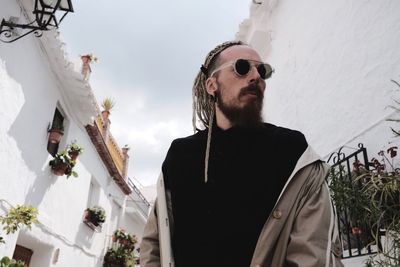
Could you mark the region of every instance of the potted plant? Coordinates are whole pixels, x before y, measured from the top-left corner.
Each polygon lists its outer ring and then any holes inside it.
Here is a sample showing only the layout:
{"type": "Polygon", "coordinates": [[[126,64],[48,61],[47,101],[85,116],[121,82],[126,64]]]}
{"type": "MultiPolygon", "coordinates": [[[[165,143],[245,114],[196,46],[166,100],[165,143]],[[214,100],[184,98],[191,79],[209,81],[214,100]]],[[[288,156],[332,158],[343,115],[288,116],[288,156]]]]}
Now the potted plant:
{"type": "Polygon", "coordinates": [[[16,232],[22,225],[26,225],[30,230],[32,225],[33,224],[38,222],[37,217],[38,213],[37,209],[29,205],[17,205],[16,207],[10,208],[5,216],[0,216],[0,223],[4,225],[3,230],[5,230],[6,234],[12,234],[16,232]]]}
{"type": "Polygon", "coordinates": [[[126,234],[124,229],[120,228],[118,228],[118,229],[114,231],[112,238],[113,242],[117,242],[119,240],[125,239],[126,234]]]}
{"type": "Polygon", "coordinates": [[[78,156],[79,155],[83,153],[84,149],[80,146],[74,142],[72,142],[68,147],[68,155],[70,156],[71,160],[76,161],[76,160],[78,156]]]}
{"type": "Polygon", "coordinates": [[[103,109],[102,113],[103,117],[108,118],[109,114],[110,114],[110,110],[112,110],[115,105],[115,101],[111,98],[107,97],[102,101],[101,105],[103,108],[103,109]]]}
{"type": "Polygon", "coordinates": [[[137,239],[135,235],[132,235],[126,232],[125,231],[124,229],[120,228],[116,230],[115,230],[112,237],[112,241],[115,243],[117,243],[125,249],[129,250],[133,250],[137,241],[137,239]]]}
{"type": "Polygon", "coordinates": [[[104,257],[103,267],[118,267],[122,266],[129,267],[134,266],[138,263],[138,259],[135,253],[135,244],[137,243],[137,239],[135,235],[128,234],[124,229],[120,228],[113,232],[112,238],[114,243],[107,251],[104,257]]]}
{"type": "Polygon", "coordinates": [[[24,267],[25,265],[25,263],[24,262],[19,260],[17,261],[14,259],[10,259],[9,257],[5,256],[0,260],[0,267],[24,267]]]}
{"type": "Polygon", "coordinates": [[[48,131],[49,133],[49,142],[54,144],[58,144],[60,142],[62,135],[63,137],[64,127],[62,122],[60,122],[54,121],[48,131]]]}
{"type": "MultiPolygon", "coordinates": [[[[18,205],[9,209],[6,214],[0,217],[0,222],[3,226],[3,230],[5,231],[7,235],[15,233],[22,225],[26,225],[28,229],[31,229],[32,224],[38,222],[37,217],[38,213],[37,209],[29,205],[18,205]]],[[[15,259],[11,259],[5,256],[0,259],[0,267],[24,267],[25,263],[22,261],[16,261],[15,259]]],[[[3,237],[0,236],[0,244],[5,243],[3,237]]]]}
{"type": "Polygon", "coordinates": [[[138,261],[137,262],[137,258],[134,254],[134,251],[129,251],[125,250],[121,247],[117,247],[119,248],[109,248],[106,253],[104,257],[103,267],[133,267],[138,261]]]}
{"type": "Polygon", "coordinates": [[[90,208],[87,208],[85,211],[85,215],[84,219],[86,221],[84,222],[91,223],[96,227],[101,226],[101,224],[105,222],[106,218],[105,210],[102,207],[98,206],[94,206],[90,208]]]}
{"type": "Polygon", "coordinates": [[[332,170],[330,185],[331,194],[337,209],[338,213],[346,213],[349,219],[352,235],[365,239],[365,244],[378,246],[378,256],[371,256],[367,262],[367,266],[400,266],[400,170],[394,167],[393,158],[397,155],[396,151],[398,147],[390,147],[386,153],[382,151],[378,153],[383,159],[380,161],[374,157],[369,164],[374,169],[368,170],[356,160],[353,164],[354,169],[349,176],[345,171],[343,166],[337,173],[332,170]],[[386,242],[382,248],[381,244],[381,238],[383,233],[386,233],[386,242]],[[352,179],[344,179],[344,177],[349,177],[352,179]]]}
{"type": "Polygon", "coordinates": [[[60,176],[67,175],[68,179],[71,175],[75,177],[79,177],[78,176],[77,172],[73,171],[73,167],[75,166],[75,161],[71,159],[72,158],[68,155],[67,151],[64,150],[56,154],[54,158],[48,163],[51,167],[52,171],[55,175],[60,176]]]}

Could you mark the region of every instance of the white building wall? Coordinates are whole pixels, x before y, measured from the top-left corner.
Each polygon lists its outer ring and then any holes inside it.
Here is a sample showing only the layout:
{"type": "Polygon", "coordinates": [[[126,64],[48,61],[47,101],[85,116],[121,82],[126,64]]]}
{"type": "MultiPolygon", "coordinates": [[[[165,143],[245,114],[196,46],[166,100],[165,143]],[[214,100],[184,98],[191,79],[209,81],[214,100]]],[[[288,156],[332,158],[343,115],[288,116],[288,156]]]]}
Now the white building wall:
{"type": "MultiPolygon", "coordinates": [[[[400,2],[395,0],[383,1],[327,1],[264,0],[261,5],[252,4],[250,18],[243,22],[237,37],[250,43],[259,51],[263,58],[275,68],[275,72],[267,84],[264,110],[265,118],[272,123],[303,131],[309,142],[323,157],[355,138],[355,142],[368,142],[370,138],[362,139],[356,138],[364,134],[377,125],[382,126],[382,134],[385,130],[390,133],[390,128],[383,121],[394,112],[387,107],[393,103],[393,99],[398,88],[390,79],[400,81],[400,20],[400,2]]],[[[387,140],[377,140],[382,143],[376,146],[387,144],[387,140]]]]}
{"type": "MultiPolygon", "coordinates": [[[[264,103],[264,117],[268,122],[302,131],[306,136],[308,141],[321,156],[326,157],[344,145],[343,151],[347,154],[355,150],[360,142],[367,148],[370,159],[377,156],[377,152],[399,143],[398,139],[393,136],[390,128],[399,129],[398,123],[388,122],[388,118],[400,117],[389,106],[394,104],[393,99],[400,99],[399,88],[391,80],[400,81],[400,2],[395,0],[381,1],[347,1],[343,0],[333,1],[308,0],[304,1],[285,0],[252,1],[249,19],[242,23],[236,37],[250,44],[259,52],[263,59],[271,64],[275,69],[272,79],[268,80],[264,103]]],[[[364,266],[365,256],[343,260],[346,266],[364,266]]]]}
{"type": "MultiPolygon", "coordinates": [[[[77,115],[74,108],[79,107],[80,103],[72,103],[63,92],[66,81],[60,80],[60,76],[55,74],[58,70],[47,59],[52,57],[48,50],[44,50],[39,40],[31,34],[11,44],[0,43],[0,116],[0,212],[1,216],[9,208],[8,203],[14,206],[20,204],[29,204],[38,208],[40,225],[34,226],[31,231],[25,229],[9,236],[0,230],[0,236],[5,238],[6,244],[0,244],[0,256],[12,256],[16,243],[34,250],[30,267],[53,266],[56,250],[59,249],[57,266],[100,266],[111,234],[121,222],[118,217],[122,217],[121,212],[113,212],[113,199],[124,199],[125,195],[112,179],[97,152],[81,122],[76,120],[77,115]],[[75,139],[85,150],[79,157],[75,169],[79,174],[78,178],[54,177],[48,164],[51,157],[47,151],[47,129],[52,120],[56,106],[61,108],[66,116],[65,130],[59,151],[75,139]],[[105,209],[108,216],[101,233],[96,233],[82,222],[84,210],[88,207],[90,182],[92,178],[100,188],[97,203],[105,209]]],[[[15,0],[5,0],[0,9],[0,19],[8,19],[10,15],[23,17],[19,6],[15,0]]],[[[143,227],[144,222],[132,220],[125,222],[134,234],[143,227]]]]}
{"type": "MultiPolygon", "coordinates": [[[[40,221],[46,225],[55,234],[89,250],[95,255],[101,255],[104,244],[105,233],[96,234],[82,223],[83,213],[87,206],[89,184],[92,176],[96,177],[103,188],[107,188],[108,175],[86,133],[75,125],[73,121],[69,121],[69,127],[66,129],[61,147],[72,140],[76,141],[85,148],[85,153],[79,157],[75,170],[79,173],[79,178],[56,177],[51,173],[48,163],[51,158],[47,151],[47,126],[52,119],[57,101],[63,106],[61,95],[57,94],[56,85],[51,79],[52,75],[43,68],[38,68],[36,63],[28,57],[20,60],[14,56],[10,61],[0,52],[0,56],[2,60],[0,89],[1,95],[1,103],[5,108],[0,111],[1,127],[0,145],[2,148],[0,154],[0,170],[1,198],[6,200],[13,205],[24,203],[33,205],[40,210],[40,221]],[[30,76],[33,81],[24,81],[26,76],[30,76]],[[36,80],[32,77],[41,77],[36,80]]],[[[99,204],[110,214],[110,204],[103,189],[100,195],[99,204]]],[[[31,266],[35,266],[34,256],[31,266]]],[[[66,250],[61,249],[61,254],[66,250]]],[[[41,55],[36,55],[39,59],[41,55]]]]}

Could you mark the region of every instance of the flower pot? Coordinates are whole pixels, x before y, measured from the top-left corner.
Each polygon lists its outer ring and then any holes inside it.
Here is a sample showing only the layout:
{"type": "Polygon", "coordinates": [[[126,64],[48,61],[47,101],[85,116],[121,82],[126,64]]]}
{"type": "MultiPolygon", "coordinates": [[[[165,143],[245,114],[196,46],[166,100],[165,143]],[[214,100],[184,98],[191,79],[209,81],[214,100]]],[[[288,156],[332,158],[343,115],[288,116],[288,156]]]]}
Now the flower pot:
{"type": "Polygon", "coordinates": [[[102,113],[102,116],[104,120],[107,120],[109,118],[110,112],[106,110],[104,110],[100,113],[102,113]]]}
{"type": "Polygon", "coordinates": [[[51,129],[49,132],[49,139],[50,143],[57,144],[59,143],[63,134],[64,133],[60,130],[56,129],[51,129]]]}
{"type": "Polygon", "coordinates": [[[117,238],[114,234],[112,237],[112,242],[115,242],[113,243],[117,242],[117,238]]]}
{"type": "Polygon", "coordinates": [[[63,176],[68,167],[68,164],[63,162],[58,163],[56,166],[55,165],[52,169],[53,174],[54,174],[58,176],[63,176]]]}
{"type": "Polygon", "coordinates": [[[73,151],[69,151],[68,153],[71,159],[71,160],[76,161],[77,158],[79,154],[79,152],[73,151]]]}
{"type": "Polygon", "coordinates": [[[90,212],[87,210],[85,210],[84,213],[84,218],[86,221],[90,219],[90,212]]]}

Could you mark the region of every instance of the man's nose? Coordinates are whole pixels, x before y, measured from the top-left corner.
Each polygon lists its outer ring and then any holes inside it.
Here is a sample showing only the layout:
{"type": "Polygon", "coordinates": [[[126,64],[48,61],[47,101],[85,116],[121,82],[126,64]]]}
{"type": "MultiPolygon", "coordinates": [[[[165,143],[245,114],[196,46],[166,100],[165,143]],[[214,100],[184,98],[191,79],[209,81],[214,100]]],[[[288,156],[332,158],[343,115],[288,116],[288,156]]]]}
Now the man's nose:
{"type": "Polygon", "coordinates": [[[256,65],[252,65],[248,75],[250,79],[249,82],[252,83],[259,82],[261,79],[261,77],[257,69],[257,66],[256,65]]]}

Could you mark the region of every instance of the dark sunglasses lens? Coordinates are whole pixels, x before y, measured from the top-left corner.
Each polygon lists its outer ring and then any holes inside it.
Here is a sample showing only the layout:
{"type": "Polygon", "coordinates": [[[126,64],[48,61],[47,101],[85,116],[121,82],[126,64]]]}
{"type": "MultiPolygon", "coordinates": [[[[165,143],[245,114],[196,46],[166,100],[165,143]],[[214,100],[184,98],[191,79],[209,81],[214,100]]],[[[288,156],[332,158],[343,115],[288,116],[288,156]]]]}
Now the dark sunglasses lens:
{"type": "Polygon", "coordinates": [[[250,67],[250,62],[247,60],[242,59],[238,59],[235,64],[235,69],[238,75],[244,75],[248,74],[249,71],[251,66],[250,67]]]}
{"type": "Polygon", "coordinates": [[[259,74],[262,79],[267,79],[271,77],[273,70],[272,72],[272,67],[268,64],[261,64],[257,66],[257,69],[259,74]]]}

